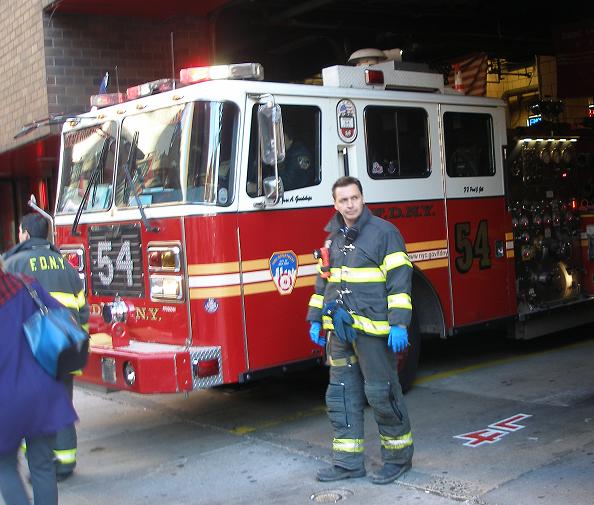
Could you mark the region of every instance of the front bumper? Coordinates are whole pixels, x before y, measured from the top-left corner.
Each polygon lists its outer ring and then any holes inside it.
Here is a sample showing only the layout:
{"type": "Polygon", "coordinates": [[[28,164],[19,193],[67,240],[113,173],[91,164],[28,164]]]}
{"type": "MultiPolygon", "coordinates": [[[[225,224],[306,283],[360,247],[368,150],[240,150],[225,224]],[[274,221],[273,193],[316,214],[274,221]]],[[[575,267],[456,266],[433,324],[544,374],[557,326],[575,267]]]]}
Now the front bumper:
{"type": "Polygon", "coordinates": [[[109,335],[92,335],[88,363],[77,380],[103,386],[110,389],[125,390],[146,394],[157,393],[173,393],[207,388],[223,383],[221,355],[221,347],[190,347],[135,341],[130,341],[128,345],[121,347],[112,347],[109,335]]]}

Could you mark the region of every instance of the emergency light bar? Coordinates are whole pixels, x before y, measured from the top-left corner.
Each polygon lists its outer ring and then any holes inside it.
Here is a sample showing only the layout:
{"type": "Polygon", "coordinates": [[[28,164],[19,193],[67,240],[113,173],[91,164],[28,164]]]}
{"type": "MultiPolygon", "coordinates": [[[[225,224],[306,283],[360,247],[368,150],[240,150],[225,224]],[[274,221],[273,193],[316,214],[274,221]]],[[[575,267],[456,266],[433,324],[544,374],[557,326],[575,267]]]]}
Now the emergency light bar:
{"type": "Polygon", "coordinates": [[[91,107],[95,107],[100,108],[122,103],[126,101],[125,95],[122,93],[112,93],[108,94],[104,94],[92,95],[90,98],[90,103],[91,107]]]}
{"type": "Polygon", "coordinates": [[[243,64],[221,65],[206,67],[195,67],[185,68],[180,71],[180,82],[183,84],[190,84],[212,80],[233,79],[239,79],[264,80],[264,71],[262,65],[258,63],[241,63],[243,64]]]}
{"type": "MultiPolygon", "coordinates": [[[[180,71],[180,84],[185,85],[212,80],[233,79],[264,80],[264,71],[262,65],[258,63],[243,63],[239,64],[221,65],[205,67],[195,67],[185,68],[180,71]]],[[[175,89],[177,82],[173,79],[160,79],[128,88],[125,93],[116,93],[92,95],[90,98],[91,107],[100,108],[123,103],[128,100],[132,100],[175,89]]]]}
{"type": "Polygon", "coordinates": [[[161,79],[128,88],[126,91],[127,100],[135,99],[171,90],[175,88],[175,81],[172,79],[161,79]]]}

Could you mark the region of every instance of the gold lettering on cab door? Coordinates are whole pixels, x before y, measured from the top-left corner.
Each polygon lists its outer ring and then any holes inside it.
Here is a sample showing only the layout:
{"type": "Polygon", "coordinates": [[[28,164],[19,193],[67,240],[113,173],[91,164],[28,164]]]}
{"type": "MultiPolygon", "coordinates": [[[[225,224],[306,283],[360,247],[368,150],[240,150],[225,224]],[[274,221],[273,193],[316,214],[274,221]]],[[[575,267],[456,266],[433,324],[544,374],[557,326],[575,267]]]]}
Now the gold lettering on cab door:
{"type": "Polygon", "coordinates": [[[137,320],[154,321],[158,321],[162,319],[158,315],[160,308],[156,307],[148,307],[150,308],[142,307],[135,307],[135,316],[137,320]]]}

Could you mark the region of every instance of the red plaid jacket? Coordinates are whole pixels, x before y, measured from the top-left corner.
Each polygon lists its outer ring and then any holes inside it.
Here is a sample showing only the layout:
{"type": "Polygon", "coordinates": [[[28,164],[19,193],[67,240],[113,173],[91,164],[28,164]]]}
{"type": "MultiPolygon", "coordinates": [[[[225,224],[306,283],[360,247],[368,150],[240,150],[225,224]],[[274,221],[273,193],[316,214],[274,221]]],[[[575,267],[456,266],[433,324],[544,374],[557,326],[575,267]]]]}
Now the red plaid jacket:
{"type": "Polygon", "coordinates": [[[9,301],[17,293],[24,287],[22,282],[16,277],[11,274],[3,272],[0,268],[0,305],[2,305],[9,301]]]}

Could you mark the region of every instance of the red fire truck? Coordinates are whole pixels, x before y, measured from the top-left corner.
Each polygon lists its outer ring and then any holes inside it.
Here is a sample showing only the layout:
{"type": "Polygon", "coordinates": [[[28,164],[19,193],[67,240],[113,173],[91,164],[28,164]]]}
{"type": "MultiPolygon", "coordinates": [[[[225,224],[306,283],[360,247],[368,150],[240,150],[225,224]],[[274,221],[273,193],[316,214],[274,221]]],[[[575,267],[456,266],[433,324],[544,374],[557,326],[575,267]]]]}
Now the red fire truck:
{"type": "Polygon", "coordinates": [[[310,342],[305,317],[318,266],[311,253],[325,241],[324,227],[333,214],[331,185],[345,173],[361,179],[366,202],[375,214],[394,223],[402,231],[414,269],[411,347],[401,363],[402,383],[408,388],[415,374],[422,336],[448,337],[464,330],[500,322],[514,338],[527,338],[593,320],[594,216],[586,212],[592,188],[586,174],[592,170],[591,145],[582,136],[545,134],[507,140],[504,102],[495,99],[465,96],[444,87],[442,75],[390,61],[367,67],[334,66],[323,70],[323,86],[264,82],[262,66],[249,64],[183,69],[178,82],[161,80],[131,88],[125,93],[95,96],[91,112],[68,119],[63,128],[57,203],[55,210],[56,243],[84,280],[91,309],[91,355],[80,381],[143,393],[182,392],[245,380],[323,360],[323,351],[310,342]]]}

